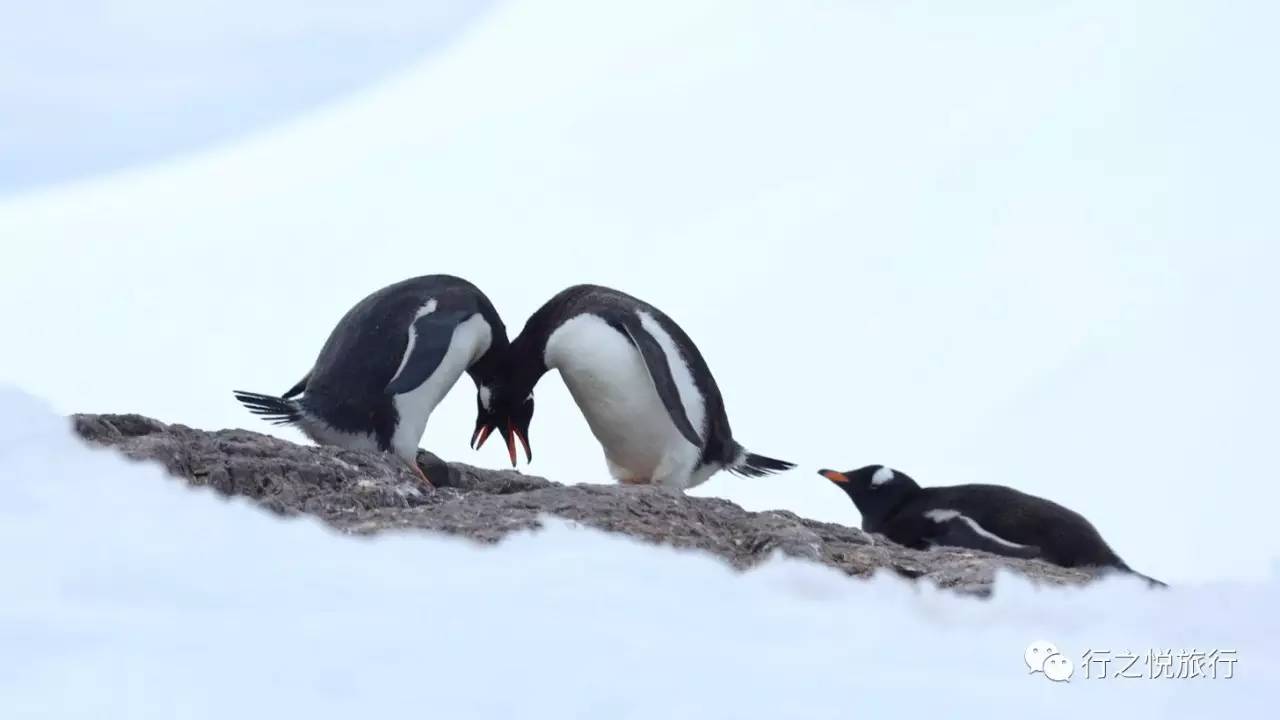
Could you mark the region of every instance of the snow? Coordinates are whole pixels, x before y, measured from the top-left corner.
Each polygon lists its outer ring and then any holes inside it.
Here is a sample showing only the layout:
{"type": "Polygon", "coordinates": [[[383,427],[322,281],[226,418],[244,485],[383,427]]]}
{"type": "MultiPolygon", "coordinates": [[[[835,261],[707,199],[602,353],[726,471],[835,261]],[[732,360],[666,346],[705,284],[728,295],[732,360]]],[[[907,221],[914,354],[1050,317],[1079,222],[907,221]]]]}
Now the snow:
{"type": "Polygon", "coordinates": [[[180,4],[155,0],[56,0],[38,3],[9,3],[0,30],[0,104],[5,118],[0,143],[0,193],[76,179],[141,163],[155,162],[288,119],[403,68],[443,45],[488,5],[488,0],[211,0],[184,0],[180,4]]]}
{"type": "MultiPolygon", "coordinates": [[[[0,377],[47,399],[60,411],[133,411],[206,428],[240,426],[300,438],[257,421],[230,397],[233,387],[279,393],[305,372],[336,319],[371,289],[423,272],[455,272],[482,286],[514,329],[553,292],[583,280],[615,286],[654,302],[690,332],[719,379],[737,438],[751,450],[801,464],[782,478],[715,477],[695,492],[853,525],[856,509],[814,470],[886,463],[932,485],[993,481],[1049,498],[1085,514],[1134,568],[1170,582],[1265,578],[1280,549],[1270,513],[1277,501],[1272,431],[1280,401],[1280,339],[1269,329],[1280,297],[1274,167],[1280,167],[1280,96],[1271,92],[1276,4],[1090,0],[1067,3],[672,0],[630,4],[513,0],[497,4],[455,41],[414,68],[311,115],[169,162],[10,197],[0,203],[0,300],[8,336],[0,377]]],[[[552,374],[539,385],[532,472],[560,480],[608,480],[602,455],[562,383],[552,374]]],[[[430,421],[423,445],[449,458],[503,467],[504,448],[465,449],[475,418],[470,388],[458,388],[430,421]]]]}
{"type": "Polygon", "coordinates": [[[557,522],[489,548],[433,534],[344,537],[311,519],[280,519],[240,498],[228,499],[165,476],[160,468],[82,445],[45,403],[7,387],[0,391],[0,640],[0,714],[7,718],[202,718],[426,716],[468,718],[691,718],[1008,717],[1169,717],[1259,715],[1280,662],[1274,651],[1280,571],[1263,582],[1216,582],[1156,593],[1122,577],[1084,589],[1040,590],[1011,575],[1001,577],[992,601],[964,598],[886,576],[861,581],[809,562],[780,558],[741,575],[710,555],[653,546],[557,522]],[[1089,648],[1236,650],[1232,679],[1083,679],[1080,669],[1068,684],[1029,674],[1022,653],[1036,640],[1047,640],[1077,660],[1089,648]]]}

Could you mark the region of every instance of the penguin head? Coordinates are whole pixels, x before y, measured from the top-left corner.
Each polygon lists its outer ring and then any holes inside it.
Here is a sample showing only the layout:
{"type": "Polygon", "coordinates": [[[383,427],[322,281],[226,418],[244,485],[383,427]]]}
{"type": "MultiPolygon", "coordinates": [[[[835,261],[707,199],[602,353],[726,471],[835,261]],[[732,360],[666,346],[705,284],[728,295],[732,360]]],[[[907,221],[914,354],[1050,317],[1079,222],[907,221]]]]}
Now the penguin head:
{"type": "Polygon", "coordinates": [[[517,465],[515,442],[516,437],[523,444],[527,461],[532,462],[529,431],[534,411],[534,399],[533,390],[539,379],[547,370],[540,347],[530,334],[524,332],[498,354],[491,373],[483,383],[477,382],[477,419],[473,437],[473,448],[478,450],[493,431],[497,430],[505,439],[513,468],[517,465]]]}
{"type": "Polygon", "coordinates": [[[515,441],[517,437],[525,450],[527,461],[531,462],[532,458],[529,440],[529,429],[534,411],[533,391],[529,391],[523,399],[515,400],[520,396],[513,396],[501,387],[495,389],[487,385],[479,385],[477,389],[477,419],[471,443],[473,449],[478,450],[495,429],[502,436],[508,449],[512,467],[518,465],[515,441]]]}
{"type": "Polygon", "coordinates": [[[843,472],[825,469],[818,472],[846,492],[864,515],[871,509],[879,507],[886,503],[894,502],[905,494],[919,490],[919,486],[910,476],[883,465],[870,465],[843,472]]]}

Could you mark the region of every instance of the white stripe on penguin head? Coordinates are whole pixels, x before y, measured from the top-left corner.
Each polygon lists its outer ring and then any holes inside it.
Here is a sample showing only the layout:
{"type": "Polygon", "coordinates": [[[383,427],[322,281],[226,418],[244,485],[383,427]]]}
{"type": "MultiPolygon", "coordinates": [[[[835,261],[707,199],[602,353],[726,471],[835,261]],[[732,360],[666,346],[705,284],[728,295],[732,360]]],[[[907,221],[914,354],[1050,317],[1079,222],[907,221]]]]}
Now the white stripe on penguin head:
{"type": "Polygon", "coordinates": [[[875,487],[890,481],[895,477],[894,471],[890,468],[886,466],[882,466],[873,474],[871,481],[871,486],[875,487]]]}

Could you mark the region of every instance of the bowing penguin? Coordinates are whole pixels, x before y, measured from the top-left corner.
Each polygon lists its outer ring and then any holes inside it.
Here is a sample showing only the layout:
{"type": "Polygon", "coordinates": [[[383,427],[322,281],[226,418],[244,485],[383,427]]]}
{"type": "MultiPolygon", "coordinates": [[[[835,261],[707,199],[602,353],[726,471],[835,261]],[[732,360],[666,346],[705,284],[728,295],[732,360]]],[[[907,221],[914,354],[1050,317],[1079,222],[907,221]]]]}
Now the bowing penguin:
{"type": "Polygon", "coordinates": [[[531,462],[528,432],[533,413],[533,387],[549,369],[557,369],[602,449],[611,475],[622,483],[659,485],[683,490],[699,485],[721,469],[743,476],[761,476],[793,468],[794,464],[748,452],[734,440],[719,389],[696,345],[670,317],[648,303],[619,291],[594,285],[577,285],[560,292],[535,312],[512,344],[498,382],[478,389],[479,412],[475,433],[477,449],[495,428],[505,437],[514,466],[514,437],[520,440],[531,462]]]}
{"type": "Polygon", "coordinates": [[[1155,586],[1165,584],[1132,570],[1107,544],[1093,525],[1081,515],[1053,502],[1003,486],[980,484],[923,488],[909,475],[882,465],[871,465],[845,472],[821,469],[820,474],[837,485],[850,497],[862,515],[862,530],[883,535],[896,543],[919,550],[939,546],[965,547],[1011,557],[1038,558],[1065,567],[1108,567],[1139,576],[1155,586]]]}
{"type": "Polygon", "coordinates": [[[390,451],[403,460],[430,486],[431,482],[416,463],[418,446],[432,411],[463,373],[469,373],[478,387],[493,384],[499,358],[509,345],[504,324],[488,298],[470,282],[450,275],[428,275],[402,281],[373,292],[348,311],[334,328],[310,371],[281,397],[235,390],[234,396],[252,412],[275,424],[294,425],[317,443],[354,449],[390,451]]]}

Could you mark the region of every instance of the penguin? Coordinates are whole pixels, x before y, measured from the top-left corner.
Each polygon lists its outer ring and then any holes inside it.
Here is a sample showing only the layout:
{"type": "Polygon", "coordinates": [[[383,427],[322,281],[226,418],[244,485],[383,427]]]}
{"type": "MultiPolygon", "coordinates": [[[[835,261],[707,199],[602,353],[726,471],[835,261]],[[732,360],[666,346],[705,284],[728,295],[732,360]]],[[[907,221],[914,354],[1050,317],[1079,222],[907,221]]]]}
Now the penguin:
{"type": "Polygon", "coordinates": [[[841,488],[850,497],[862,515],[862,530],[883,535],[896,543],[916,549],[944,546],[963,547],[1011,557],[1037,558],[1065,567],[1105,567],[1133,574],[1156,586],[1167,587],[1164,583],[1132,570],[1107,544],[1093,525],[1081,515],[1056,503],[1003,486],[983,484],[922,488],[911,476],[883,465],[871,465],[845,472],[823,469],[818,472],[841,488]]]}
{"type": "Polygon", "coordinates": [[[429,487],[434,485],[416,462],[418,446],[432,411],[465,371],[479,387],[493,383],[501,357],[509,345],[505,327],[489,299],[470,282],[450,275],[425,275],[395,283],[370,294],[349,310],[334,327],[311,369],[281,397],[237,390],[233,395],[252,412],[274,424],[296,426],[316,443],[353,449],[389,451],[406,463],[429,487]]]}
{"type": "Polygon", "coordinates": [[[721,470],[748,477],[764,476],[793,468],[795,464],[749,452],[733,438],[721,393],[697,346],[671,318],[650,304],[621,291],[587,283],[562,290],[537,310],[511,344],[497,385],[479,388],[479,411],[475,434],[477,450],[494,429],[505,435],[514,467],[514,437],[521,439],[528,461],[533,461],[527,436],[534,409],[533,388],[550,369],[557,369],[603,451],[611,476],[620,483],[660,485],[682,491],[699,485],[721,470]]]}

